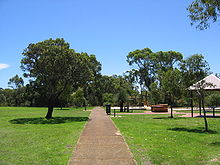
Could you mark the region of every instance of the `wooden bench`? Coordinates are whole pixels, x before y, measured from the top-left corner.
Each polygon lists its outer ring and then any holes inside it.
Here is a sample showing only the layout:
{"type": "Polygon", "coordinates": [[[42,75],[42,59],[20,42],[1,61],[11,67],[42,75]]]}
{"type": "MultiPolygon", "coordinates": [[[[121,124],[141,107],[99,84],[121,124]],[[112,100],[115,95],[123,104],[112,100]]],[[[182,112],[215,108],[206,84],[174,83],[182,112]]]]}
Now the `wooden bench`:
{"type": "Polygon", "coordinates": [[[154,112],[168,112],[168,104],[159,104],[155,105],[151,105],[151,111],[154,112]]]}

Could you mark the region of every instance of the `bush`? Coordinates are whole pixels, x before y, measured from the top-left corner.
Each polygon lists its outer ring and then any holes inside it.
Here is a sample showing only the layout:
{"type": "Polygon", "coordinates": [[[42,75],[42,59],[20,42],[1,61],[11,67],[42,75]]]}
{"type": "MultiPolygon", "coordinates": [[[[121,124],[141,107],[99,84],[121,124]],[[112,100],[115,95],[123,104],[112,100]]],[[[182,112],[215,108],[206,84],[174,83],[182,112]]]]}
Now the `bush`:
{"type": "Polygon", "coordinates": [[[82,88],[80,88],[75,92],[71,95],[72,100],[71,98],[73,104],[78,107],[81,107],[85,105],[86,101],[85,97],[84,96],[84,92],[82,88]]]}
{"type": "Polygon", "coordinates": [[[206,98],[206,102],[208,106],[220,106],[220,93],[214,93],[210,95],[206,98]]]}
{"type": "Polygon", "coordinates": [[[103,96],[103,105],[109,104],[113,104],[113,94],[111,93],[104,93],[103,96]]]}

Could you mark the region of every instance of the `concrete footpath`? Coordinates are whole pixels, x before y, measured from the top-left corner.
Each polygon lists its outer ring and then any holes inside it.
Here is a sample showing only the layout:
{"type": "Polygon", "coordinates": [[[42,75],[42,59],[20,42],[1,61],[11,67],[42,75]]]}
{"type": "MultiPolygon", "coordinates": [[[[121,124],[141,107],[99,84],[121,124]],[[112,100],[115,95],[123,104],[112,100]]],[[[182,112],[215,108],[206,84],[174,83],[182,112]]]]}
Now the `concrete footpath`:
{"type": "Polygon", "coordinates": [[[119,132],[109,117],[108,117],[103,109],[98,107],[91,112],[90,119],[81,135],[75,150],[72,157],[69,162],[69,165],[134,165],[136,164],[130,151],[128,146],[119,132]]]}

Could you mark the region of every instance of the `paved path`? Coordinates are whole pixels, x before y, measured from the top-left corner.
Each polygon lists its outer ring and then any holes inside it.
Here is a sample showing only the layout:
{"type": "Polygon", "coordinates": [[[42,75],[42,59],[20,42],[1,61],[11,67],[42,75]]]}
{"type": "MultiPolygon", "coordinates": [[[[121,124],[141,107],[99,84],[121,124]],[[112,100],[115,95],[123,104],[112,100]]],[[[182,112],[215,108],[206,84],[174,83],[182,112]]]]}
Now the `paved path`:
{"type": "Polygon", "coordinates": [[[134,165],[136,164],[130,151],[126,143],[121,135],[111,120],[106,114],[104,110],[100,108],[95,108],[92,112],[90,116],[90,120],[87,124],[78,142],[76,149],[73,154],[73,156],[69,162],[69,165],[134,165]]]}

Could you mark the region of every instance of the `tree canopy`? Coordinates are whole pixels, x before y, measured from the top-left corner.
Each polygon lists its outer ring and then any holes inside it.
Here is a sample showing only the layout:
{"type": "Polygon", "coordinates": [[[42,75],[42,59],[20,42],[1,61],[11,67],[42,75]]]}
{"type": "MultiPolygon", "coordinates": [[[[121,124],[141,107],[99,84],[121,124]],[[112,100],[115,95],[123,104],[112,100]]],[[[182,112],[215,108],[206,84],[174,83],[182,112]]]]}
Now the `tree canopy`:
{"type": "Polygon", "coordinates": [[[215,22],[218,20],[220,13],[220,0],[196,0],[192,2],[187,9],[189,12],[190,13],[189,16],[191,20],[191,23],[192,25],[197,24],[196,27],[201,30],[207,29],[210,25],[211,22],[215,22]]]}
{"type": "Polygon", "coordinates": [[[97,69],[96,67],[98,63],[96,60],[94,55],[90,56],[86,53],[78,53],[71,49],[69,43],[65,42],[64,39],[57,38],[56,40],[51,39],[36,43],[37,44],[31,44],[24,50],[23,55],[24,56],[21,62],[21,67],[24,72],[24,76],[32,79],[35,83],[36,88],[38,92],[45,101],[48,106],[48,112],[46,118],[51,118],[52,116],[53,108],[56,104],[60,96],[68,90],[71,88],[76,90],[78,87],[83,86],[87,83],[92,80],[95,71],[99,71],[99,66],[97,69]]]}
{"type": "Polygon", "coordinates": [[[22,87],[24,84],[24,82],[21,76],[20,78],[18,75],[15,75],[15,76],[9,79],[8,86],[12,88],[12,89],[16,89],[22,87]]]}
{"type": "Polygon", "coordinates": [[[165,52],[161,51],[157,52],[153,52],[150,48],[145,48],[141,50],[136,50],[132,52],[130,52],[127,56],[127,62],[134,68],[132,72],[129,73],[134,74],[140,85],[144,86],[148,89],[146,90],[151,90],[150,88],[152,83],[156,80],[158,74],[162,71],[167,71],[167,70],[175,68],[182,59],[183,57],[181,53],[173,51],[169,51],[165,52]]]}

